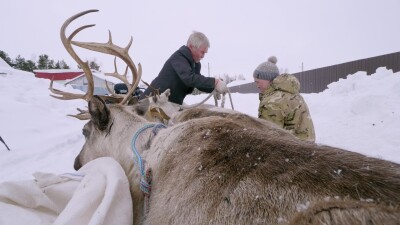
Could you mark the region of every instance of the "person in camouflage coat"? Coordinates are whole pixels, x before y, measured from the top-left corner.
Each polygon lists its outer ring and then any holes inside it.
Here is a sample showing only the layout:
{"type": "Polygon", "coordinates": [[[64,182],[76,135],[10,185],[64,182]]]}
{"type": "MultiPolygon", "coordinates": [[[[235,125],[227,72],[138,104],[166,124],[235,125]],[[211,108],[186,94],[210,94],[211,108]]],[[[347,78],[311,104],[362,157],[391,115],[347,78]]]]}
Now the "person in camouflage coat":
{"type": "Polygon", "coordinates": [[[308,107],[302,96],[299,94],[300,87],[300,83],[295,76],[288,74],[279,75],[279,71],[276,65],[277,60],[275,56],[271,56],[268,61],[261,64],[255,69],[253,76],[256,84],[260,91],[260,103],[258,111],[258,117],[272,122],[283,128],[288,130],[297,137],[304,140],[315,142],[315,134],[314,127],[308,107]]]}

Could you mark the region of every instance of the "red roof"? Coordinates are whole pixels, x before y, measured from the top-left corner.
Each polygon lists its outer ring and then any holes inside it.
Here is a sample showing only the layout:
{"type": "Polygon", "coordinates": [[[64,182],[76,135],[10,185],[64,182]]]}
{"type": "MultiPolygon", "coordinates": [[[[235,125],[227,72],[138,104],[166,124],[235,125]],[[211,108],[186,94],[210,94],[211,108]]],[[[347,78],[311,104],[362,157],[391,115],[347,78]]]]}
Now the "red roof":
{"type": "Polygon", "coordinates": [[[34,70],[35,77],[39,78],[43,78],[53,80],[67,80],[72,79],[84,73],[83,71],[69,70],[57,70],[53,69],[55,70],[34,70]]]}

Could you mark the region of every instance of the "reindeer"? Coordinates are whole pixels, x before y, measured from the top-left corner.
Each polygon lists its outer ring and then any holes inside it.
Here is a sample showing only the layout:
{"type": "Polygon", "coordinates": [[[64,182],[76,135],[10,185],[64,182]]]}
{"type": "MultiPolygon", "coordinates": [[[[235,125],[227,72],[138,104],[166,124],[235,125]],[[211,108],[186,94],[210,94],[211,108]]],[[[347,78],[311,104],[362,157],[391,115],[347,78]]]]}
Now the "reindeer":
{"type": "MultiPolygon", "coordinates": [[[[74,168],[77,170],[90,161],[100,157],[113,157],[123,168],[130,182],[134,213],[133,224],[286,224],[290,225],[315,224],[400,224],[400,165],[395,163],[328,146],[324,146],[300,140],[286,131],[276,127],[269,122],[227,109],[222,110],[207,106],[178,111],[180,107],[168,101],[169,90],[159,95],[150,97],[133,105],[126,104],[129,97],[125,97],[119,104],[106,104],[102,96],[95,96],[89,91],[84,95],[75,95],[50,88],[61,99],[81,98],[88,101],[88,109],[85,116],[76,117],[90,119],[82,129],[86,141],[75,161],[74,168]],[[172,125],[164,126],[159,122],[172,121],[172,125]]],[[[120,48],[112,44],[110,32],[110,41],[105,44],[76,42],[72,41],[72,37],[81,30],[89,26],[78,28],[69,38],[65,38],[65,29],[74,19],[96,10],[89,10],[76,15],[67,20],[61,28],[61,37],[64,45],[73,58],[85,69],[85,64],[79,59],[72,48],[72,44],[85,48],[114,55],[123,59],[136,77],[130,90],[134,90],[141,75],[128,55],[128,48],[120,48]]],[[[91,70],[85,70],[89,81],[91,70]]]]}

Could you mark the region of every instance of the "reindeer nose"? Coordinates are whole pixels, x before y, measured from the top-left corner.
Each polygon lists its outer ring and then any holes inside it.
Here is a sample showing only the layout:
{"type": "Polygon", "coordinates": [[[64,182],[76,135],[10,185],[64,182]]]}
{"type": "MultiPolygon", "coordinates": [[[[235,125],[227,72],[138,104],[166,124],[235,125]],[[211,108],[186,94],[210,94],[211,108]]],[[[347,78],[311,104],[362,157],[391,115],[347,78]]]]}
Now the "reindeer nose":
{"type": "Polygon", "coordinates": [[[74,169],[77,171],[82,167],[82,165],[79,159],[79,154],[75,159],[74,165],[74,169]]]}

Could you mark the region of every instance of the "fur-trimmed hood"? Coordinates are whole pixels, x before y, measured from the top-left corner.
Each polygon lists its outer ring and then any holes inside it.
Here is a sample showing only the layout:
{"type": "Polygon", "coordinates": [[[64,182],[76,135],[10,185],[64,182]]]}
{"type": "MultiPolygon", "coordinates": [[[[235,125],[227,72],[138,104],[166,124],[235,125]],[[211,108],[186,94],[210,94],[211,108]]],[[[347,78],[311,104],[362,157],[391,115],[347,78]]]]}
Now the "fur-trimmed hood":
{"type": "MultiPolygon", "coordinates": [[[[298,94],[300,91],[300,83],[298,79],[294,76],[289,74],[282,74],[273,80],[271,87],[275,90],[279,90],[287,92],[294,94],[298,94]]],[[[267,91],[269,89],[268,87],[267,91]]]]}

